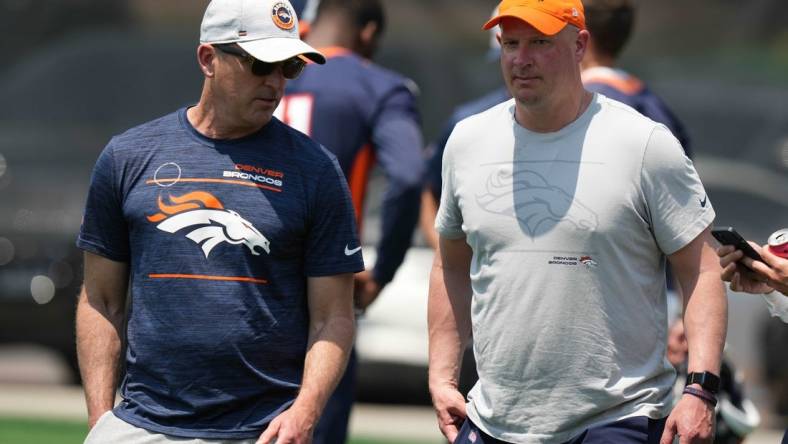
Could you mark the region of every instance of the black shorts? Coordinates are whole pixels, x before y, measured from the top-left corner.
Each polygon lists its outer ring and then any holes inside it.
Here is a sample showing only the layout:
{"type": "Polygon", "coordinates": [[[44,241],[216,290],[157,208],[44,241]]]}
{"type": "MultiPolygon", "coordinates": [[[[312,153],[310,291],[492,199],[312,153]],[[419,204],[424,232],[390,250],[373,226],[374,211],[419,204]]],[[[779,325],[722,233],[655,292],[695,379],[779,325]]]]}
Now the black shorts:
{"type": "MultiPolygon", "coordinates": [[[[565,444],[606,444],[610,443],[623,444],[658,444],[665,426],[666,418],[656,420],[641,416],[622,420],[589,428],[576,437],[566,442],[565,444]]],[[[511,444],[491,437],[483,432],[474,424],[470,420],[466,420],[461,429],[454,444],[511,444]]]]}

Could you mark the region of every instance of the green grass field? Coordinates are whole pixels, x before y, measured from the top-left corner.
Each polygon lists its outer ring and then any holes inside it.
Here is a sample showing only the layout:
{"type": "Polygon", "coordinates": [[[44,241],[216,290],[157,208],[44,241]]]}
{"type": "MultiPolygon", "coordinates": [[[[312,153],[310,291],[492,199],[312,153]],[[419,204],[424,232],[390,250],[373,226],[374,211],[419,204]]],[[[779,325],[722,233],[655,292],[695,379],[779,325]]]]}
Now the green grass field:
{"type": "MultiPolygon", "coordinates": [[[[86,436],[86,424],[76,422],[15,418],[0,418],[0,444],[81,444],[86,436]]],[[[405,444],[406,441],[387,440],[368,437],[352,437],[349,444],[405,444]]],[[[422,443],[407,441],[407,444],[431,444],[429,443],[422,443]]]]}

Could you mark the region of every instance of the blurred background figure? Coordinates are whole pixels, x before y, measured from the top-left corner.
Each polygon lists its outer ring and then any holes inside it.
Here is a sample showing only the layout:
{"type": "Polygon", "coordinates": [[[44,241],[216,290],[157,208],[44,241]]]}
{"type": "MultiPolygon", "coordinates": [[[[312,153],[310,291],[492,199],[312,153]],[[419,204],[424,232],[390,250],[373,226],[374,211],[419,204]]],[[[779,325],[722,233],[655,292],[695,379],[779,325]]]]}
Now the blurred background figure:
{"type": "Polygon", "coordinates": [[[625,103],[651,119],[666,125],[680,142],[687,155],[691,157],[689,137],[680,121],[660,98],[649,90],[643,81],[618,66],[618,60],[632,33],[635,21],[635,7],[632,0],[582,0],[585,10],[587,26],[591,36],[588,49],[582,62],[582,80],[589,91],[601,93],[610,98],[625,103]]]}
{"type": "MultiPolygon", "coordinates": [[[[464,119],[487,109],[511,98],[511,94],[502,83],[499,87],[477,98],[456,107],[442,128],[438,138],[427,147],[427,164],[421,200],[421,209],[419,226],[427,245],[436,250],[438,243],[438,238],[434,226],[441,193],[441,173],[443,152],[448,139],[456,124],[464,119]]],[[[500,54],[500,44],[499,40],[500,28],[496,25],[488,31],[489,39],[489,49],[487,55],[490,70],[497,71],[500,54]]],[[[497,6],[492,12],[491,17],[497,16],[498,11],[497,6]]]]}
{"type": "MultiPolygon", "coordinates": [[[[418,218],[420,182],[423,170],[422,139],[415,84],[398,73],[383,68],[370,61],[375,54],[386,25],[383,4],[377,0],[323,0],[306,2],[304,14],[311,23],[305,40],[329,57],[326,66],[309,65],[301,77],[289,83],[276,115],[284,122],[312,137],[335,154],[347,179],[353,198],[358,224],[362,224],[366,196],[371,172],[376,162],[383,169],[387,183],[381,212],[382,236],[377,244],[375,265],[372,270],[356,274],[355,296],[356,308],[361,311],[365,310],[393,278],[407,251],[418,218]]],[[[345,442],[350,411],[354,398],[356,365],[354,353],[339,387],[329,401],[314,437],[316,443],[332,444],[345,442]]]]}

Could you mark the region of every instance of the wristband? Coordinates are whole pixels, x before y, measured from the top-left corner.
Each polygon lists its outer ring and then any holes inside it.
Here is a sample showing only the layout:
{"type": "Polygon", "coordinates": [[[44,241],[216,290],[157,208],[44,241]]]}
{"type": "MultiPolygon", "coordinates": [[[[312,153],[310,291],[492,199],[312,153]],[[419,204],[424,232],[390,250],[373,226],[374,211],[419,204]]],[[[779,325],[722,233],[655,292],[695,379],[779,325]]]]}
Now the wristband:
{"type": "Polygon", "coordinates": [[[708,371],[704,372],[692,372],[687,375],[685,386],[689,386],[693,384],[699,384],[703,390],[715,395],[719,392],[720,384],[720,377],[708,371]]]}
{"type": "Polygon", "coordinates": [[[688,394],[699,398],[711,404],[712,407],[715,407],[718,401],[716,397],[711,393],[707,391],[698,389],[691,387],[685,387],[683,391],[684,394],[688,394]]]}

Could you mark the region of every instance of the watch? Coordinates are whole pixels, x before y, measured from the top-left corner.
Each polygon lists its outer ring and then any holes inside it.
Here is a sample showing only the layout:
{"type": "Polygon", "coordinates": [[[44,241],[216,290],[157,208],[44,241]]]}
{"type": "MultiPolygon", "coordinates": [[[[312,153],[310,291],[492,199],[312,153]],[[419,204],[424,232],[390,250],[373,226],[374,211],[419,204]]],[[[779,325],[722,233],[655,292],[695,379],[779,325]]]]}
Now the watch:
{"type": "Polygon", "coordinates": [[[710,372],[692,372],[687,375],[686,386],[693,384],[699,384],[703,389],[715,394],[719,393],[720,383],[720,377],[710,372]]]}

